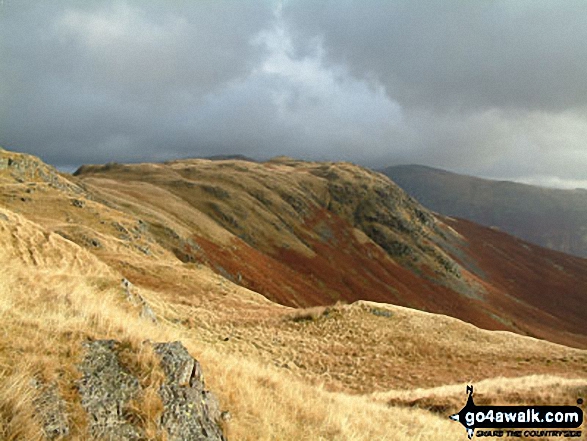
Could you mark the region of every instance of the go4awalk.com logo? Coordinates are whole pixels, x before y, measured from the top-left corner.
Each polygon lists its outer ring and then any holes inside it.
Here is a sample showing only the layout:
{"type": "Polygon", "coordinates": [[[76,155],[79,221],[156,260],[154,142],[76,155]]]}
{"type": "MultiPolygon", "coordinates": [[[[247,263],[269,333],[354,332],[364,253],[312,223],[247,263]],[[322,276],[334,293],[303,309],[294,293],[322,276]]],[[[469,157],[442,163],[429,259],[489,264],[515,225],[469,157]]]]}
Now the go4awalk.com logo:
{"type": "MultiPolygon", "coordinates": [[[[579,428],[583,421],[583,410],[577,406],[476,406],[473,400],[473,386],[467,386],[468,399],[466,405],[457,413],[450,416],[452,420],[460,422],[465,428],[470,439],[475,435],[479,437],[522,437],[526,438],[539,437],[554,437],[581,438],[581,430],[570,430],[579,428]]],[[[576,402],[582,404],[582,398],[576,402]]]]}

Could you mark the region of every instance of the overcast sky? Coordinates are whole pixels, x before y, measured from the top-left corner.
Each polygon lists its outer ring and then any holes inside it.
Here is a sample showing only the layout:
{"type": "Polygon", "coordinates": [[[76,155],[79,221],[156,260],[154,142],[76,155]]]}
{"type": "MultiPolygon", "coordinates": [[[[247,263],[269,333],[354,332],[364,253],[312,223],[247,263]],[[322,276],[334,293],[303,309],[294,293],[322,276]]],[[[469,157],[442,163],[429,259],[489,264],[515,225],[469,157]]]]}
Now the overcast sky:
{"type": "Polygon", "coordinates": [[[72,169],[84,163],[153,161],[220,154],[242,154],[261,159],[281,155],[310,159],[347,160],[370,166],[417,163],[475,175],[566,187],[587,186],[587,1],[493,0],[386,1],[314,0],[84,1],[0,0],[0,146],[31,153],[58,167],[72,169]]]}

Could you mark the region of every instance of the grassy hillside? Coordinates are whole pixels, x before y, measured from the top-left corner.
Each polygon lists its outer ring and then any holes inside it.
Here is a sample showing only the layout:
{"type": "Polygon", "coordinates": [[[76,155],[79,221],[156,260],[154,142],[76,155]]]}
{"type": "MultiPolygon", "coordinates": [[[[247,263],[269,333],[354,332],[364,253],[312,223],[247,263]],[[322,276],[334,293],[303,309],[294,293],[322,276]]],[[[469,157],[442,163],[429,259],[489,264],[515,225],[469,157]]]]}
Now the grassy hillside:
{"type": "MultiPolygon", "coordinates": [[[[320,286],[334,294],[340,287],[308,270],[312,261],[332,277],[339,277],[336,266],[369,252],[369,259],[350,261],[374,273],[363,280],[378,279],[394,268],[397,292],[425,302],[425,290],[417,291],[417,282],[448,293],[452,275],[439,269],[437,284],[422,268],[439,263],[435,254],[417,259],[393,257],[367,234],[384,221],[359,217],[347,205],[359,204],[384,181],[374,173],[359,194],[343,204],[331,197],[331,182],[314,174],[320,165],[272,163],[266,166],[269,182],[234,172],[241,162],[199,162],[188,166],[195,179],[178,179],[173,167],[186,168],[185,164],[126,166],[109,165],[110,173],[86,171],[84,179],[59,174],[33,157],[0,151],[0,319],[3,323],[0,344],[0,439],[44,439],[44,389],[54,384],[63,400],[71,430],[67,439],[88,439],[88,419],[78,392],[79,366],[84,356],[84,342],[113,338],[121,342],[119,356],[130,371],[137,373],[144,391],[123,414],[152,439],[166,439],[157,424],[163,408],[157,394],[162,372],[147,342],[181,341],[202,365],[208,387],[217,394],[222,408],[231,412],[231,420],[224,423],[229,440],[429,440],[465,438],[462,427],[447,418],[464,405],[465,385],[474,382],[481,399],[493,402],[572,404],[587,391],[587,351],[503,331],[488,331],[451,317],[373,301],[328,302],[318,295],[320,286]],[[145,316],[142,304],[128,301],[122,278],[131,280],[133,297],[144,299],[157,318],[156,322],[145,316]],[[310,201],[324,207],[321,218],[296,221],[310,201]],[[236,189],[238,184],[263,198],[274,209],[264,211],[236,189]],[[301,305],[296,308],[274,302],[289,291],[301,305]],[[283,249],[295,250],[297,260],[283,258],[283,249]],[[387,263],[380,268],[366,265],[377,259],[387,263]],[[314,290],[316,297],[302,295],[305,288],[314,290]]],[[[435,247],[454,262],[463,277],[481,285],[489,298],[492,289],[464,253],[455,251],[464,238],[456,229],[465,227],[431,218],[399,193],[386,215],[412,229],[404,241],[417,255],[435,247]],[[452,246],[453,258],[441,246],[452,246]]],[[[492,276],[507,288],[507,280],[494,277],[504,271],[481,262],[488,281],[492,276]]],[[[355,166],[329,167],[339,174],[360,172],[355,166]]],[[[453,291],[463,309],[475,300],[453,291]]],[[[534,305],[521,309],[542,318],[546,313],[534,305]]],[[[524,247],[500,236],[493,239],[519,250],[524,247]]],[[[486,239],[468,240],[465,249],[480,247],[486,239]]],[[[396,233],[377,238],[384,245],[396,233]]],[[[576,261],[559,261],[570,268],[576,261]]],[[[343,188],[347,180],[334,181],[343,188]]],[[[532,299],[517,300],[532,305],[532,299]]]]}
{"type": "MultiPolygon", "coordinates": [[[[144,374],[146,384],[157,384],[156,372],[142,342],[181,340],[202,364],[210,387],[218,394],[223,408],[229,409],[233,417],[227,426],[229,439],[247,440],[350,439],[431,439],[462,436],[462,428],[448,420],[447,415],[462,406],[464,383],[476,382],[480,394],[502,403],[505,390],[526,402],[572,402],[587,386],[587,352],[510,334],[483,331],[454,319],[383,304],[362,303],[335,307],[328,311],[294,310],[277,305],[202,268],[185,270],[185,282],[198,287],[190,302],[165,291],[156,292],[137,288],[158,315],[158,325],[141,318],[138,310],[125,301],[119,274],[79,247],[6,210],[1,210],[2,268],[0,307],[4,335],[0,352],[0,419],[4,439],[42,439],[40,417],[34,403],[39,392],[31,386],[31,378],[41,378],[46,382],[56,381],[68,404],[68,416],[72,424],[71,439],[84,439],[87,423],[74,387],[79,375],[74,368],[82,358],[82,343],[88,339],[115,338],[128,345],[128,351],[144,374]],[[450,388],[435,388],[461,383],[450,388]]],[[[158,406],[145,397],[136,410],[154,437],[158,406]]]]}
{"type": "MultiPolygon", "coordinates": [[[[396,304],[453,316],[488,329],[507,330],[581,347],[587,347],[586,327],[587,307],[583,293],[587,291],[587,261],[541,250],[505,235],[494,234],[488,229],[473,230],[465,223],[442,219],[432,214],[385,177],[351,164],[303,162],[279,158],[268,162],[185,160],[162,164],[87,166],[78,171],[76,182],[101,199],[132,216],[123,228],[131,233],[117,232],[132,248],[146,238],[184,262],[208,265],[218,274],[284,305],[305,307],[359,299],[396,304]],[[144,232],[132,233],[139,226],[144,232]],[[490,246],[482,245],[490,237],[490,246]]],[[[131,265],[123,270],[127,276],[143,283],[156,279],[131,265]]],[[[105,255],[107,249],[97,248],[96,252],[105,255]]]]}

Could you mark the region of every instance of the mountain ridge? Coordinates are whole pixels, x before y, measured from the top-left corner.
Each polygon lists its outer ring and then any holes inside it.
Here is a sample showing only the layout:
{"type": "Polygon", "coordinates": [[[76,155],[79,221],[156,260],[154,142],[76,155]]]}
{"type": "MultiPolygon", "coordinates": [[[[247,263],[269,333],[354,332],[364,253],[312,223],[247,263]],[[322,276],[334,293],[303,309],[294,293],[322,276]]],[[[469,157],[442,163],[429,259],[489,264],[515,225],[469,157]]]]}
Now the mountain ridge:
{"type": "MultiPolygon", "coordinates": [[[[586,286],[584,264],[558,255],[546,255],[508,236],[495,236],[462,223],[434,215],[382,175],[349,163],[304,162],[287,158],[278,158],[261,164],[235,160],[215,161],[196,159],[159,164],[111,164],[83,167],[71,181],[74,188],[64,187],[69,196],[55,195],[55,204],[70,215],[48,213],[41,219],[59,234],[89,249],[110,264],[124,270],[126,277],[147,284],[159,284],[154,273],[124,262],[136,253],[150,257],[168,256],[186,264],[206,265],[222,276],[284,305],[302,307],[333,304],[338,301],[352,302],[360,299],[397,304],[454,316],[486,328],[508,330],[583,347],[587,339],[581,322],[587,313],[575,296],[576,287],[586,286]],[[552,273],[553,279],[544,281],[538,293],[530,289],[539,274],[520,266],[511,274],[507,265],[495,266],[488,255],[508,257],[480,244],[472,255],[470,241],[476,235],[491,237],[493,248],[503,246],[531,267],[541,264],[548,273],[558,266],[566,270],[552,273]],[[546,302],[542,299],[554,296],[568,296],[569,304],[546,302]],[[519,278],[519,283],[507,282],[519,278]]],[[[16,194],[9,198],[36,217],[41,214],[31,203],[22,203],[16,194]]]]}

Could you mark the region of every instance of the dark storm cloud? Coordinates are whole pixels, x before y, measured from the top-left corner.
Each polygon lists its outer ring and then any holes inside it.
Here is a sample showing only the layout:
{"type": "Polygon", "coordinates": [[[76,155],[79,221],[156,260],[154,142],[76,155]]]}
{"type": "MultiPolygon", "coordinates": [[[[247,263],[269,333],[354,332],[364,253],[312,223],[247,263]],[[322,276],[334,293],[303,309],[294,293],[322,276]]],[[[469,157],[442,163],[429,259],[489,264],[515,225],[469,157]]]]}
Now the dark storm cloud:
{"type": "Polygon", "coordinates": [[[404,110],[403,128],[391,141],[395,162],[417,162],[450,169],[500,178],[524,179],[528,181],[550,183],[558,179],[587,180],[586,116],[587,92],[584,82],[587,72],[587,25],[587,3],[581,0],[563,1],[441,1],[322,1],[299,0],[288,2],[283,12],[290,26],[299,55],[310,53],[318,44],[322,45],[328,63],[335,65],[344,64],[355,77],[384,87],[388,97],[398,103],[404,110]]]}
{"type": "Polygon", "coordinates": [[[135,160],[152,157],[156,150],[175,138],[173,131],[181,118],[200,104],[204,96],[249,73],[263,55],[263,47],[250,44],[250,40],[273,18],[271,5],[263,2],[206,1],[192,2],[6,2],[1,7],[1,47],[3,58],[0,68],[3,89],[1,93],[3,112],[1,123],[3,143],[39,153],[47,160],[60,164],[107,160],[108,156],[116,156],[118,160],[135,160]]]}
{"type": "Polygon", "coordinates": [[[348,64],[354,74],[383,83],[391,97],[406,105],[485,108],[498,107],[550,110],[562,110],[587,106],[587,88],[583,85],[587,66],[587,25],[587,2],[582,0],[554,1],[527,0],[505,1],[473,1],[451,0],[433,2],[408,0],[398,1],[375,0],[367,2],[332,0],[325,1],[298,0],[288,2],[284,14],[306,47],[312,47],[312,41],[318,38],[322,41],[332,62],[348,64]]]}
{"type": "Polygon", "coordinates": [[[99,2],[2,0],[0,8],[0,145],[36,154],[59,167],[93,162],[166,160],[171,158],[236,153],[262,158],[283,154],[314,159],[349,160],[373,166],[411,162],[491,177],[570,185],[587,180],[587,88],[583,86],[587,73],[587,4],[583,1],[369,1],[252,0],[148,1],[112,0],[99,2]]]}
{"type": "Polygon", "coordinates": [[[9,110],[2,123],[2,143],[39,155],[48,161],[62,166],[91,162],[157,160],[185,156],[237,153],[261,157],[283,154],[313,158],[357,159],[357,145],[365,143],[381,149],[387,145],[386,134],[398,116],[398,107],[379,92],[348,76],[344,69],[324,70],[318,57],[292,61],[290,54],[294,51],[276,12],[277,4],[267,2],[201,1],[180,3],[128,2],[77,2],[13,4],[4,8],[3,49],[10,61],[2,64],[2,75],[8,85],[4,98],[9,110]]]}

